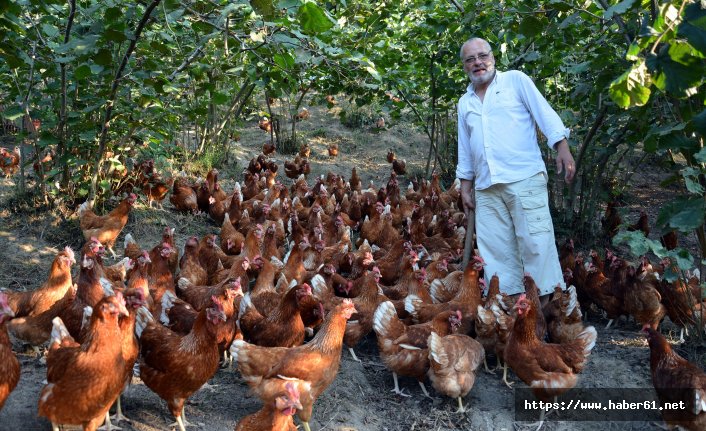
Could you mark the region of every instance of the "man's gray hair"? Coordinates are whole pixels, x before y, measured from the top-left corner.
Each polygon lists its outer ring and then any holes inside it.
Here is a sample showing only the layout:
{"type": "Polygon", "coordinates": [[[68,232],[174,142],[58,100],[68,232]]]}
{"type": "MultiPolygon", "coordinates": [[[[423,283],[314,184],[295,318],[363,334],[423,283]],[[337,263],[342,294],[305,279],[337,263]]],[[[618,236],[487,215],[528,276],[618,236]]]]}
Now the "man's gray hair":
{"type": "Polygon", "coordinates": [[[463,57],[463,50],[466,45],[470,43],[476,41],[480,41],[487,46],[488,51],[492,51],[492,48],[490,44],[486,40],[479,37],[472,37],[462,44],[461,49],[460,47],[459,55],[462,61],[464,60],[463,57]]]}

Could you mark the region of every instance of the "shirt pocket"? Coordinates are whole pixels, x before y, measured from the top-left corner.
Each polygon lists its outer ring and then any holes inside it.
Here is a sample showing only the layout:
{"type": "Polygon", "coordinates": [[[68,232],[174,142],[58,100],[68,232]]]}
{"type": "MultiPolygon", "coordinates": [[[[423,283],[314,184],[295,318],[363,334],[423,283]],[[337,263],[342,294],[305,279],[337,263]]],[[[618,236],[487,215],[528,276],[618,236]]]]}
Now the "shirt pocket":
{"type": "Polygon", "coordinates": [[[546,195],[537,190],[531,189],[520,191],[519,196],[524,213],[530,235],[536,235],[549,232],[551,231],[551,216],[548,210],[546,199],[546,195]]]}

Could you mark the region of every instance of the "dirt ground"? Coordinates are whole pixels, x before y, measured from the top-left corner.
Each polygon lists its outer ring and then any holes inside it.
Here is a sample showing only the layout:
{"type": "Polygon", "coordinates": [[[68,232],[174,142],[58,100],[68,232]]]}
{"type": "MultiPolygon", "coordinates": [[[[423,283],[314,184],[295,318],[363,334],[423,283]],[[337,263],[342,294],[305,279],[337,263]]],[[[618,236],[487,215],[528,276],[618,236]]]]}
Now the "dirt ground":
{"type": "MultiPolygon", "coordinates": [[[[463,402],[468,408],[465,414],[456,413],[456,401],[436,394],[427,382],[433,399],[424,397],[418,383],[412,379],[400,378],[400,384],[412,397],[402,397],[392,393],[393,377],[380,360],[373,333],[354,349],[363,363],[355,362],[345,349],[338,377],[316,403],[311,424],[313,430],[511,430],[523,424],[514,422],[513,391],[500,381],[501,373],[493,375],[479,370],[475,386],[463,402]]],[[[383,131],[377,131],[368,126],[356,129],[344,128],[335,116],[337,109],[312,108],[312,117],[299,126],[312,146],[312,174],[308,181],[329,170],[348,177],[354,165],[364,181],[373,180],[378,185],[388,177],[390,167],[384,158],[389,148],[407,161],[410,172],[422,172],[428,148],[425,136],[409,124],[393,124],[383,131]],[[335,160],[328,157],[326,147],[332,140],[339,143],[341,154],[335,160]]],[[[0,180],[0,260],[4,267],[0,274],[0,289],[34,289],[44,281],[52,259],[57,251],[68,244],[78,250],[82,239],[76,215],[33,214],[18,216],[6,205],[13,192],[14,184],[12,180],[0,180]]],[[[598,340],[586,368],[580,376],[578,386],[588,388],[652,388],[649,370],[649,351],[636,323],[623,321],[605,330],[606,319],[591,313],[588,321],[598,329],[598,340]]],[[[211,387],[201,389],[189,399],[185,410],[188,420],[203,430],[231,430],[240,418],[259,409],[261,402],[248,392],[247,386],[237,372],[221,369],[210,382],[211,387]]],[[[31,352],[18,352],[22,370],[21,381],[0,413],[0,430],[50,430],[50,423],[37,416],[37,400],[47,371],[42,359],[31,352]]],[[[137,205],[117,243],[116,252],[121,253],[124,234],[131,231],[144,247],[156,245],[164,226],[176,227],[175,236],[180,249],[188,236],[218,231],[218,227],[207,219],[170,212],[171,203],[165,200],[165,212],[147,209],[143,202],[137,205]]],[[[173,419],[164,402],[136,378],[123,397],[123,409],[132,422],[119,424],[123,430],[166,430],[173,419]]],[[[563,422],[549,416],[543,430],[659,430],[657,424],[645,422],[563,422]]],[[[261,147],[268,137],[253,123],[243,131],[240,143],[233,148],[237,163],[225,172],[238,172],[261,147]]],[[[703,349],[688,344],[678,348],[681,353],[703,363],[703,349]]],[[[222,174],[225,190],[232,190],[234,178],[222,174]]],[[[666,323],[661,330],[674,339],[674,326],[666,323]]],[[[275,159],[281,164],[284,157],[275,154],[275,159]]],[[[518,379],[510,372],[511,380],[518,379]]],[[[521,381],[514,385],[524,387],[521,381]]]]}

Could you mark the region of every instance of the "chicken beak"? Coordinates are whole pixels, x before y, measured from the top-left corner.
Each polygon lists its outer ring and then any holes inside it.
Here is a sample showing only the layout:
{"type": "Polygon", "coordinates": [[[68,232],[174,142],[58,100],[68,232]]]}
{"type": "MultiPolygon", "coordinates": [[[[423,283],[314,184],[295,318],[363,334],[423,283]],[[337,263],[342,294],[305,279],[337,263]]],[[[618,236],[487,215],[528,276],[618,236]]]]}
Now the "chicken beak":
{"type": "Polygon", "coordinates": [[[123,300],[119,301],[119,305],[118,310],[119,310],[119,314],[123,316],[129,316],[129,313],[126,307],[125,302],[126,301],[123,300]]]}

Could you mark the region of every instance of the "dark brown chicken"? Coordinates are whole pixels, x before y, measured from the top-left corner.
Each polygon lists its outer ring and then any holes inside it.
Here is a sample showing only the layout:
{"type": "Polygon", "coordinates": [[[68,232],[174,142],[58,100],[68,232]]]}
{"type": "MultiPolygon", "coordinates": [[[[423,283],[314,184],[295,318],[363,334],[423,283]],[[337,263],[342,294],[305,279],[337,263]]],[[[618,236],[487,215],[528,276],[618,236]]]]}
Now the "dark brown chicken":
{"type": "Polygon", "coordinates": [[[670,428],[676,426],[692,431],[702,430],[706,429],[706,377],[706,373],[700,368],[682,357],[675,352],[665,338],[657,331],[645,325],[644,330],[650,349],[650,367],[653,385],[661,403],[683,403],[687,408],[673,411],[662,410],[663,418],[670,428]]]}

